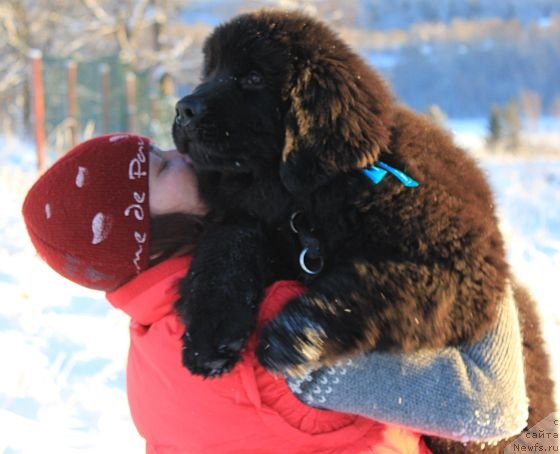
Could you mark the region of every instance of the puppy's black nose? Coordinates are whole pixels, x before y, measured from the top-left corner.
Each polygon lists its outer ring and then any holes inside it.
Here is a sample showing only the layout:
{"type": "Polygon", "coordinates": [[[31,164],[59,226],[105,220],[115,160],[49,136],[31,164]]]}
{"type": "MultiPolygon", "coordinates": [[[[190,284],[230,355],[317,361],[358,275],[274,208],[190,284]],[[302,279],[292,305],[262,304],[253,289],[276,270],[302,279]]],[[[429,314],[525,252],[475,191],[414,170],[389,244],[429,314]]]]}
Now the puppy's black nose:
{"type": "Polygon", "coordinates": [[[188,95],[176,103],[176,116],[175,120],[178,125],[182,127],[190,126],[194,126],[204,113],[206,109],[205,101],[201,97],[193,95],[188,95]]]}

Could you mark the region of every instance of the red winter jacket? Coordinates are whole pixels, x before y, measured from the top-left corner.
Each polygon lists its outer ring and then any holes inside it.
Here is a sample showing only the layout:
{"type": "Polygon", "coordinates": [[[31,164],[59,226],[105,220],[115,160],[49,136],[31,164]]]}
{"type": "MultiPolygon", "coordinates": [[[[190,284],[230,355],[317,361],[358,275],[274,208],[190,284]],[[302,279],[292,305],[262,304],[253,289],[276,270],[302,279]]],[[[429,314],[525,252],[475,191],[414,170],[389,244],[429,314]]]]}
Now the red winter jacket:
{"type": "MultiPolygon", "coordinates": [[[[166,261],[144,272],[132,281],[107,296],[111,304],[129,314],[132,319],[130,327],[131,339],[127,372],[127,391],[132,416],[139,433],[146,439],[148,454],[200,453],[204,454],[255,453],[260,454],[333,453],[429,453],[419,435],[405,429],[380,423],[357,416],[315,409],[302,403],[293,395],[283,379],[272,375],[260,366],[253,353],[256,338],[252,337],[241,361],[231,372],[220,378],[206,380],[190,374],[181,364],[181,337],[185,328],[172,310],[177,297],[174,284],[184,275],[190,262],[189,257],[178,257],[166,261]]],[[[267,291],[259,316],[259,326],[273,317],[287,300],[302,291],[301,286],[296,283],[283,281],[275,284],[267,291]]]]}

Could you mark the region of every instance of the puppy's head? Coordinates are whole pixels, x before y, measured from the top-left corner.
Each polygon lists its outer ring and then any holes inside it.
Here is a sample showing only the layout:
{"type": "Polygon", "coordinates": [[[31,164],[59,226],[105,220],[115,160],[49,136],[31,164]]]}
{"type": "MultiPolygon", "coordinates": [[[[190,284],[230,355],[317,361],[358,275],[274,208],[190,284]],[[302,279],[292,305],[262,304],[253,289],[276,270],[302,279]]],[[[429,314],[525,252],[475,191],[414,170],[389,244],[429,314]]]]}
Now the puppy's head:
{"type": "Polygon", "coordinates": [[[287,106],[282,97],[282,89],[286,81],[286,71],[290,63],[288,48],[275,40],[274,27],[269,22],[252,15],[242,15],[215,29],[207,39],[203,48],[204,60],[201,82],[192,93],[178,102],[173,131],[174,139],[179,151],[190,154],[196,168],[226,172],[246,172],[255,173],[265,169],[278,169],[284,139],[283,119],[287,106]]]}
{"type": "Polygon", "coordinates": [[[338,173],[373,164],[389,142],[388,113],[392,98],[383,81],[325,25],[297,12],[259,12],[239,16],[214,30],[205,43],[202,82],[191,95],[184,98],[177,104],[177,115],[174,127],[174,136],[179,149],[190,153],[197,166],[255,172],[265,167],[279,171],[286,188],[295,193],[308,192],[338,173]]]}

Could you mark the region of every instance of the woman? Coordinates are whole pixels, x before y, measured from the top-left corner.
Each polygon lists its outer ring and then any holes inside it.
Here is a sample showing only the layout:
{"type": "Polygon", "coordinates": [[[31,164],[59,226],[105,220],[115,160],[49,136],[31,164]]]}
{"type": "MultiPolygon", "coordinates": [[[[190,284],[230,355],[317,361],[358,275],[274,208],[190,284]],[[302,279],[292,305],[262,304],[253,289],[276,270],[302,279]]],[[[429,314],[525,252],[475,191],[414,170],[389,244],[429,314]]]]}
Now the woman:
{"type": "Polygon", "coordinates": [[[522,431],[527,417],[527,401],[524,387],[520,340],[513,303],[505,299],[497,327],[476,345],[407,355],[375,353],[313,372],[300,379],[274,377],[257,362],[253,351],[259,330],[285,303],[303,289],[297,282],[278,281],[268,289],[260,309],[258,326],[239,364],[227,375],[207,380],[189,373],[181,364],[181,338],[186,330],[172,308],[178,297],[175,283],[185,275],[198,237],[202,232],[206,208],[198,196],[196,178],[188,158],[173,151],[162,152],[146,138],[127,134],[117,134],[95,138],[76,147],[53,165],[30,190],[23,205],[23,214],[29,234],[39,254],[56,272],[81,285],[105,291],[111,304],[131,315],[131,341],[127,371],[127,389],[132,417],[141,435],[146,439],[146,453],[389,453],[429,453],[419,433],[441,436],[462,441],[484,441],[502,439],[522,431]]]}

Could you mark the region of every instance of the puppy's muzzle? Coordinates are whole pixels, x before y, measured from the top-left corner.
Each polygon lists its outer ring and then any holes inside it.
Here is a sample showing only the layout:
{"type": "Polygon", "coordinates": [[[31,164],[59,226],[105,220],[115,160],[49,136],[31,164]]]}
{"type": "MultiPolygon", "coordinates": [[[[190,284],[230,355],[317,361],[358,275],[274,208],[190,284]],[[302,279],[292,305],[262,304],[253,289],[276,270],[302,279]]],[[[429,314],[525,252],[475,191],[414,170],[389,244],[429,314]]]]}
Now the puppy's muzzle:
{"type": "Polygon", "coordinates": [[[195,95],[188,95],[176,103],[176,113],[175,122],[177,126],[189,131],[194,131],[207,109],[205,101],[202,97],[195,95]]]}

